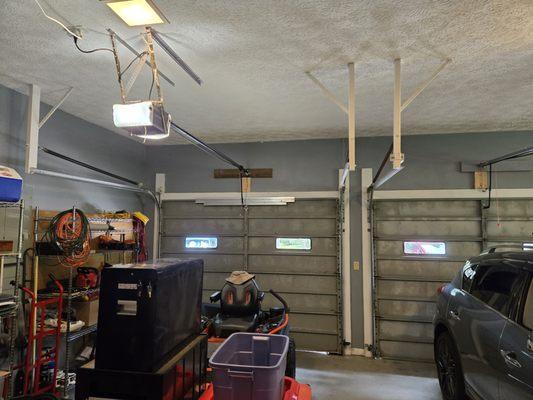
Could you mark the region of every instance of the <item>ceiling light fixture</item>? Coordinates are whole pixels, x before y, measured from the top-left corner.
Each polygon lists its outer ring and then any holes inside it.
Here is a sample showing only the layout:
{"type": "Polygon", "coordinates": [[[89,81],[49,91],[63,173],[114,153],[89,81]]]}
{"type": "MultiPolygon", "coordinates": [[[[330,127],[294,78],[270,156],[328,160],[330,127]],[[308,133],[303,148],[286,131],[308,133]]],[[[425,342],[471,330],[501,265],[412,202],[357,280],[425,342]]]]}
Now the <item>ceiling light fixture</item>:
{"type": "Polygon", "coordinates": [[[167,23],[169,23],[168,19],[165,17],[152,0],[111,0],[106,3],[128,26],[143,26],[167,23]]]}

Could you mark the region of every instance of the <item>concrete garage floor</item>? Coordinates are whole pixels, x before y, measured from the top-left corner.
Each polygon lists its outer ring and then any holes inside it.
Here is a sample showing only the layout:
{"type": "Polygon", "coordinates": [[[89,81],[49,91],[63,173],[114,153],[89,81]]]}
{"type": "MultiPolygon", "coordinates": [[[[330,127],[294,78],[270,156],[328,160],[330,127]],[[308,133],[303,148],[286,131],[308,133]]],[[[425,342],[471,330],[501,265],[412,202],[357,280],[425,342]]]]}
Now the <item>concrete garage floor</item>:
{"type": "Polygon", "coordinates": [[[313,353],[297,352],[297,379],[301,382],[311,384],[314,399],[385,400],[442,400],[434,366],[430,364],[367,359],[362,357],[351,357],[333,356],[313,353]]]}

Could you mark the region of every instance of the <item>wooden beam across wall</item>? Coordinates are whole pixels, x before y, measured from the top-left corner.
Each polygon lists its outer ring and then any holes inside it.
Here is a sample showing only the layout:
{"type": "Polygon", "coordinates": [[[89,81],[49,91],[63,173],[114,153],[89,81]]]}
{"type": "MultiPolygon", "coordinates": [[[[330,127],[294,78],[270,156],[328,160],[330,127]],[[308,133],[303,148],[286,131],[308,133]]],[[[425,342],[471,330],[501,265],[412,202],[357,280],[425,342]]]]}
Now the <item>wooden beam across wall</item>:
{"type": "MultiPolygon", "coordinates": [[[[214,169],[214,178],[217,179],[236,178],[240,178],[240,171],[236,169],[214,169]]],[[[250,178],[273,178],[273,168],[259,168],[257,169],[252,169],[248,170],[250,178]]]]}

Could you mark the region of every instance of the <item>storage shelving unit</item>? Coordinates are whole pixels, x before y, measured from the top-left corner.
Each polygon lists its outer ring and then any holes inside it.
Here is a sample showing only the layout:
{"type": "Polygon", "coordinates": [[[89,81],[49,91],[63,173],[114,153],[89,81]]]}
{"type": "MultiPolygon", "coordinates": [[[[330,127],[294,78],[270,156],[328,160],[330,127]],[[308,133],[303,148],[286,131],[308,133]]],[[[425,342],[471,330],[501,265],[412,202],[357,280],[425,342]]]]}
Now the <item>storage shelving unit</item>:
{"type": "Polygon", "coordinates": [[[17,214],[17,228],[16,247],[11,252],[0,252],[0,292],[3,292],[3,285],[5,262],[5,258],[15,258],[15,268],[13,282],[13,299],[7,303],[13,303],[0,307],[0,319],[7,322],[9,326],[9,352],[7,370],[0,371],[0,375],[4,380],[4,396],[8,399],[12,397],[12,392],[13,372],[15,361],[15,341],[16,329],[14,329],[17,321],[17,312],[19,305],[19,274],[22,258],[23,225],[24,213],[24,200],[17,202],[0,202],[0,209],[3,209],[6,214],[12,210],[17,214]]]}
{"type": "MultiPolygon", "coordinates": [[[[88,326],[78,331],[72,332],[70,324],[72,301],[81,298],[99,293],[99,289],[75,290],[73,283],[73,268],[69,268],[68,280],[68,284],[64,294],[64,304],[67,310],[66,331],[63,335],[65,339],[65,364],[63,370],[67,378],[71,368],[71,345],[75,341],[97,332],[97,325],[88,326]]],[[[41,228],[40,224],[48,222],[52,219],[49,215],[48,211],[41,211],[36,206],[34,216],[34,247],[40,239],[39,234],[41,228]]],[[[103,224],[117,222],[132,222],[132,218],[111,218],[88,216],[89,224],[103,224]]],[[[117,253],[121,255],[121,262],[125,264],[127,253],[134,250],[128,250],[99,249],[90,251],[94,253],[113,254],[117,253]]],[[[122,229],[115,229],[110,231],[105,229],[91,229],[91,234],[100,234],[108,232],[114,235],[126,235],[134,230],[122,229]]],[[[36,252],[36,257],[34,257],[33,287],[36,292],[38,292],[38,269],[45,266],[39,265],[39,257],[36,252]]],[[[40,299],[50,298],[58,296],[56,293],[37,293],[40,299]]],[[[63,390],[63,394],[64,398],[68,398],[70,388],[66,384],[63,390]]],[[[74,206],[73,210],[74,214],[76,209],[74,206]]]]}

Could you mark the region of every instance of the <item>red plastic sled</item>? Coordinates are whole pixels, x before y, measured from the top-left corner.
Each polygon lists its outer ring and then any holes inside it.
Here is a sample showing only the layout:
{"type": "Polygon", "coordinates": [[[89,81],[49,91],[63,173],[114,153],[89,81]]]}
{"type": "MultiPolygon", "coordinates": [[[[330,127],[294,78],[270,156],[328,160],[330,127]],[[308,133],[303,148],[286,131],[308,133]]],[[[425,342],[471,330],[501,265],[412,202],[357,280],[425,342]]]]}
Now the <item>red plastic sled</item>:
{"type": "MultiPolygon", "coordinates": [[[[284,379],[285,386],[285,390],[283,400],[312,400],[312,392],[310,386],[306,384],[300,384],[295,380],[286,376],[284,379]]],[[[200,400],[214,400],[214,395],[213,388],[212,384],[208,384],[207,388],[200,398],[200,400]]]]}

